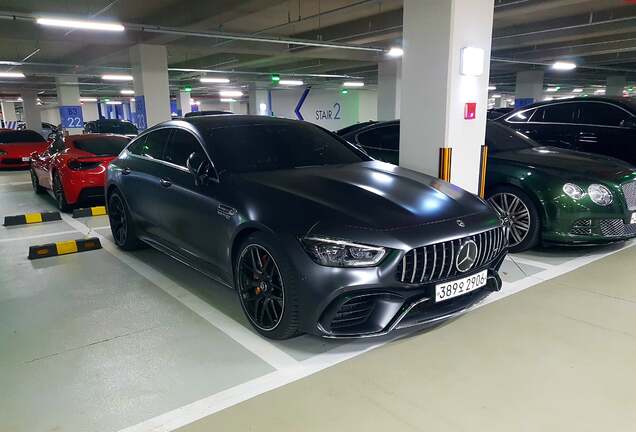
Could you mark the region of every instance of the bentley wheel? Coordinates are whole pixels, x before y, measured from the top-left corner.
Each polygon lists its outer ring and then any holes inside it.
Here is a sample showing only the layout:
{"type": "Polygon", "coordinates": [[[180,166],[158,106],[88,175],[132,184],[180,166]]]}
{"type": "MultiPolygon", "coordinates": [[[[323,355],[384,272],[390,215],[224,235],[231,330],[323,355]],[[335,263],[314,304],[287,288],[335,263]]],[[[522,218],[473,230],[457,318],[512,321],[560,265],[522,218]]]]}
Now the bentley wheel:
{"type": "Polygon", "coordinates": [[[125,250],[132,250],[140,248],[144,245],[138,238],[125,202],[121,195],[117,192],[113,192],[110,197],[108,203],[108,213],[112,235],[117,246],[125,250]]]}
{"type": "Polygon", "coordinates": [[[289,262],[283,254],[277,253],[277,249],[267,236],[261,233],[254,233],[242,245],[236,261],[235,277],[237,290],[243,311],[254,328],[260,333],[270,338],[277,339],[286,339],[297,335],[299,326],[298,301],[295,294],[296,290],[296,278],[289,262]]]}
{"type": "Polygon", "coordinates": [[[540,230],[539,229],[540,222],[538,213],[534,204],[530,197],[520,190],[509,187],[499,189],[490,196],[488,201],[504,220],[507,225],[509,247],[511,252],[520,252],[532,248],[538,243],[540,230]]]}
{"type": "Polygon", "coordinates": [[[58,173],[55,173],[53,180],[53,190],[54,196],[56,200],[57,205],[60,211],[65,212],[69,212],[71,209],[71,205],[69,205],[66,199],[62,182],[60,177],[58,173]]]}
{"type": "Polygon", "coordinates": [[[44,192],[44,189],[39,185],[39,181],[37,176],[33,169],[34,168],[31,168],[30,173],[32,186],[34,191],[36,194],[40,194],[44,192]]]}

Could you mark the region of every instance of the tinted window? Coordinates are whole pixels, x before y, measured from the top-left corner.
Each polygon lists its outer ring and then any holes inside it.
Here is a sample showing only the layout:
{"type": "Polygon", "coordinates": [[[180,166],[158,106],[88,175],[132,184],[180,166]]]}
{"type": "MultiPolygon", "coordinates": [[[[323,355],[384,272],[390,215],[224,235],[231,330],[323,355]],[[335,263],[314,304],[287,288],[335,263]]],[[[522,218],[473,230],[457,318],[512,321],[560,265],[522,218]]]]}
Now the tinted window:
{"type": "Polygon", "coordinates": [[[168,128],[164,128],[148,133],[146,136],[132,144],[128,149],[131,153],[142,156],[149,157],[155,159],[162,159],[164,148],[172,130],[168,128]]]}
{"type": "Polygon", "coordinates": [[[486,143],[489,148],[489,152],[494,153],[527,149],[537,146],[534,142],[522,134],[502,125],[492,122],[487,123],[486,136],[486,143]]]}
{"type": "Polygon", "coordinates": [[[576,105],[572,103],[567,103],[565,104],[560,104],[550,105],[539,108],[531,120],[533,122],[566,123],[573,123],[575,119],[576,105]]]}
{"type": "Polygon", "coordinates": [[[357,137],[358,142],[363,146],[368,147],[381,148],[379,149],[399,151],[400,129],[398,125],[393,125],[391,126],[379,127],[360,133],[357,137]]]}
{"type": "Polygon", "coordinates": [[[122,137],[100,136],[99,137],[85,138],[81,138],[75,139],[74,144],[77,149],[101,156],[116,156],[123,150],[129,141],[129,139],[122,137]]]}
{"type": "Polygon", "coordinates": [[[597,103],[589,102],[580,104],[580,122],[586,124],[610,126],[620,126],[622,121],[631,117],[631,115],[625,111],[613,105],[602,103],[597,103]]]}
{"type": "Polygon", "coordinates": [[[507,119],[508,122],[517,123],[524,123],[528,121],[533,115],[536,111],[536,109],[532,109],[530,110],[524,111],[514,114],[507,119]]]}
{"type": "Polygon", "coordinates": [[[23,130],[25,131],[20,131],[0,132],[0,143],[6,144],[17,143],[46,142],[45,140],[41,135],[36,132],[29,130],[23,130]]]}
{"type": "Polygon", "coordinates": [[[137,127],[131,123],[115,120],[102,120],[96,123],[96,132],[103,133],[110,133],[115,134],[130,135],[138,133],[137,127]]]}
{"type": "Polygon", "coordinates": [[[178,129],[175,129],[170,141],[165,151],[163,159],[168,162],[184,167],[187,166],[186,162],[191,154],[195,152],[202,154],[203,151],[197,139],[190,133],[186,131],[178,129]]]}
{"type": "Polygon", "coordinates": [[[291,122],[284,124],[260,124],[235,126],[213,129],[205,132],[206,141],[212,152],[212,157],[218,169],[233,172],[246,172],[287,169],[311,166],[345,164],[350,164],[368,159],[353,147],[336,136],[316,126],[300,122],[291,122]]]}

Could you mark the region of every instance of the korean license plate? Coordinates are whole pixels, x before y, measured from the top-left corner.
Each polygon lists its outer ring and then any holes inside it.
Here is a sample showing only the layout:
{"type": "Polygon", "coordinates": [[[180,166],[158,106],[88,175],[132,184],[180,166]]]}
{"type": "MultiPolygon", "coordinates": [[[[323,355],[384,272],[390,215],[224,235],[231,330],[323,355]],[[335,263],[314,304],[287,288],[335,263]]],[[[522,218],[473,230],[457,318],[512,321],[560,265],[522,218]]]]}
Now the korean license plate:
{"type": "Polygon", "coordinates": [[[484,270],[479,273],[459,279],[436,285],[435,292],[435,301],[440,302],[448,300],[468,293],[476,290],[486,285],[487,283],[487,270],[484,270]]]}
{"type": "Polygon", "coordinates": [[[28,162],[30,161],[30,157],[23,157],[21,158],[22,162],[28,162]]]}
{"type": "Polygon", "coordinates": [[[632,213],[631,218],[630,224],[636,224],[636,212],[634,213],[632,213]]]}

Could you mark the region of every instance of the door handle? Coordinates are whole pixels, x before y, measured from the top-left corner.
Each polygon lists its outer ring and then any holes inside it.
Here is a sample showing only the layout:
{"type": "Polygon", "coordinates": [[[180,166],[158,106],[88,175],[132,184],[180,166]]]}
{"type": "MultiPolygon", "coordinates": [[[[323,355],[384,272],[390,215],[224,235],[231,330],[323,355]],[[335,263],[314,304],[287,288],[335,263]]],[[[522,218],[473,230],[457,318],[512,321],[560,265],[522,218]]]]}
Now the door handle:
{"type": "Polygon", "coordinates": [[[122,172],[123,175],[129,175],[131,173],[131,169],[127,167],[123,169],[122,172]]]}
{"type": "Polygon", "coordinates": [[[166,188],[171,186],[172,184],[172,182],[170,180],[166,179],[160,179],[160,182],[161,186],[166,187],[166,188]]]}

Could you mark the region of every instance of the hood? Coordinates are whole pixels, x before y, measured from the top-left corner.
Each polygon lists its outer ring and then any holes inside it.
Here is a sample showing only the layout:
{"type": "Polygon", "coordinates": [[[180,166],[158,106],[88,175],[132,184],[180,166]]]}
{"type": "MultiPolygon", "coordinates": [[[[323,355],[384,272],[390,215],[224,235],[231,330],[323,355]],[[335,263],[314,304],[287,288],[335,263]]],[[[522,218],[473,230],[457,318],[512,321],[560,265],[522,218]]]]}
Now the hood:
{"type": "Polygon", "coordinates": [[[492,159],[526,165],[548,171],[552,174],[561,177],[579,176],[611,181],[619,179],[634,172],[634,168],[627,163],[611,157],[596,154],[592,154],[552,147],[537,147],[527,149],[493,154],[492,159]]]}
{"type": "Polygon", "coordinates": [[[362,227],[381,230],[394,230],[461,218],[481,213],[489,213],[489,208],[482,200],[458,187],[435,178],[379,161],[371,161],[356,164],[301,168],[289,170],[252,173],[239,175],[239,181],[249,187],[242,189],[255,191],[259,200],[266,200],[271,205],[285,206],[287,213],[322,223],[362,227]]]}

